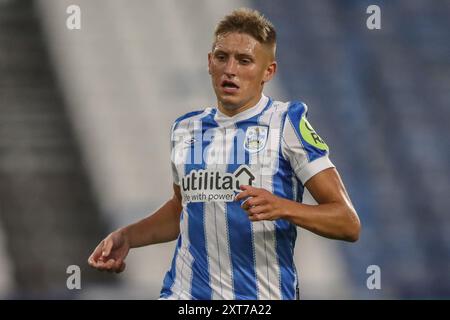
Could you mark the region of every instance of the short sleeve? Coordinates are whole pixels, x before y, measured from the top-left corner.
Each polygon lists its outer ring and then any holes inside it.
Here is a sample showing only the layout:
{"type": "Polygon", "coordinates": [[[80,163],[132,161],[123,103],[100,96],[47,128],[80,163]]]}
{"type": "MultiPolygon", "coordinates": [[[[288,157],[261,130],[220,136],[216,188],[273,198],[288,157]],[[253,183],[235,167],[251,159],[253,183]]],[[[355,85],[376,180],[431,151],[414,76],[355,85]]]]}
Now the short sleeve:
{"type": "Polygon", "coordinates": [[[171,148],[171,166],[173,182],[174,184],[178,185],[180,184],[176,158],[177,156],[175,147],[178,140],[178,138],[175,133],[176,123],[174,123],[171,128],[171,133],[170,135],[171,139],[170,144],[171,148]]]}
{"type": "Polygon", "coordinates": [[[183,146],[183,142],[190,133],[189,125],[194,117],[200,117],[204,114],[208,114],[211,110],[208,108],[204,110],[194,111],[187,113],[180,117],[176,119],[171,128],[171,167],[172,171],[173,181],[176,185],[180,185],[180,176],[183,176],[184,171],[183,167],[186,159],[183,146]]]}
{"type": "Polygon", "coordinates": [[[329,157],[329,149],[327,145],[314,129],[307,119],[307,107],[304,103],[296,102],[290,105],[287,112],[282,131],[282,149],[283,155],[290,163],[296,175],[300,180],[304,184],[312,177],[321,171],[334,166],[329,157]]]}

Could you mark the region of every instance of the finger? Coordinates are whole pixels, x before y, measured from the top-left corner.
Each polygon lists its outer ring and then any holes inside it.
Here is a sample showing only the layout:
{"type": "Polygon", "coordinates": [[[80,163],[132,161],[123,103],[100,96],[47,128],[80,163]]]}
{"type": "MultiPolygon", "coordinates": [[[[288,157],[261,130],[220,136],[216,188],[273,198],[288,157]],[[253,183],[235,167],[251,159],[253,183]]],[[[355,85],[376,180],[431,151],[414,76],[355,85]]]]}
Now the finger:
{"type": "Polygon", "coordinates": [[[116,270],[116,273],[120,273],[124,271],[126,267],[126,263],[124,262],[123,261],[119,269],[116,270]]]}
{"type": "Polygon", "coordinates": [[[259,189],[248,185],[241,185],[239,189],[244,190],[238,194],[235,199],[236,201],[247,197],[253,196],[257,196],[259,193],[259,189]]]}
{"type": "Polygon", "coordinates": [[[88,261],[97,261],[101,255],[102,251],[102,249],[104,241],[101,241],[94,250],[88,259],[88,261]]]}
{"type": "Polygon", "coordinates": [[[251,220],[253,222],[257,222],[265,219],[263,219],[264,214],[251,214],[253,215],[249,215],[249,220],[251,220]]]}
{"type": "Polygon", "coordinates": [[[102,261],[98,261],[96,265],[96,268],[100,270],[101,271],[109,270],[113,264],[113,262],[109,262],[113,259],[111,259],[106,262],[102,261]]]}
{"type": "Polygon", "coordinates": [[[110,259],[105,263],[105,267],[107,270],[111,270],[114,266],[116,261],[114,259],[110,259]]]}
{"type": "Polygon", "coordinates": [[[238,201],[246,198],[249,197],[249,192],[247,191],[243,191],[236,195],[235,200],[236,201],[238,201]]]}
{"type": "Polygon", "coordinates": [[[108,257],[110,254],[113,244],[113,243],[112,239],[109,238],[105,243],[102,252],[102,257],[108,257]]]}
{"type": "Polygon", "coordinates": [[[241,185],[240,188],[241,190],[245,191],[249,190],[250,192],[255,190],[258,189],[249,185],[241,185]]]}
{"type": "Polygon", "coordinates": [[[241,205],[241,207],[245,210],[247,210],[251,208],[252,207],[258,206],[266,203],[266,199],[265,199],[261,197],[253,197],[251,198],[250,198],[241,205]]]}
{"type": "Polygon", "coordinates": [[[241,208],[244,210],[248,210],[251,206],[248,203],[251,198],[249,198],[245,199],[241,204],[241,208]]]}
{"type": "Polygon", "coordinates": [[[102,261],[97,261],[94,266],[97,269],[101,271],[104,271],[105,269],[105,263],[102,261]]]}
{"type": "Polygon", "coordinates": [[[255,206],[251,208],[248,210],[251,215],[258,214],[260,214],[268,212],[270,209],[271,208],[267,205],[261,205],[259,206],[255,206]]]}
{"type": "Polygon", "coordinates": [[[102,243],[100,243],[93,252],[88,259],[88,264],[96,269],[98,262],[103,260],[101,255],[102,249],[102,243]]]}
{"type": "Polygon", "coordinates": [[[91,255],[88,260],[88,265],[95,268],[97,264],[96,263],[92,256],[93,255],[91,255]]]}
{"type": "Polygon", "coordinates": [[[125,267],[124,266],[125,263],[124,262],[122,259],[121,259],[114,261],[114,262],[111,268],[107,270],[109,271],[107,272],[112,272],[119,273],[123,271],[125,267]]]}
{"type": "Polygon", "coordinates": [[[254,214],[249,216],[249,219],[253,222],[261,221],[266,220],[270,221],[273,220],[271,214],[267,213],[261,213],[259,214],[254,214]]]}
{"type": "Polygon", "coordinates": [[[120,269],[120,268],[124,261],[122,260],[124,259],[117,259],[114,264],[114,268],[115,270],[120,269]]]}

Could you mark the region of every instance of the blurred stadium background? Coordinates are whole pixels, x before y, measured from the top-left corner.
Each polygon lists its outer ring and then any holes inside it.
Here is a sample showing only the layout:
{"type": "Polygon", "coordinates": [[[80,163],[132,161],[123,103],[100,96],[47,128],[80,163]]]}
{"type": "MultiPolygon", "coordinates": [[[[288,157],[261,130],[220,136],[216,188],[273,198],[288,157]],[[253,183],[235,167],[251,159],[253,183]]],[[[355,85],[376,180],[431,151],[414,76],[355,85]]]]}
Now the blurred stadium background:
{"type": "Polygon", "coordinates": [[[88,267],[86,261],[91,251],[109,231],[143,217],[156,208],[170,195],[169,134],[171,122],[185,112],[213,105],[215,101],[207,72],[206,63],[215,23],[232,9],[244,6],[258,9],[273,21],[278,31],[278,51],[279,73],[265,92],[281,100],[301,99],[309,105],[311,122],[331,147],[331,156],[340,171],[362,220],[363,228],[360,242],[349,244],[325,239],[300,230],[296,253],[302,299],[373,299],[450,298],[450,1],[403,0],[399,1],[315,1],[133,0],[0,0],[0,297],[4,299],[156,299],[173,253],[174,243],[132,250],[126,272],[120,275],[97,272],[88,267]],[[369,31],[366,27],[366,9],[371,3],[381,6],[382,30],[369,31]],[[71,3],[81,7],[81,30],[68,30],[66,9],[71,3]],[[378,265],[381,269],[381,290],[369,290],[366,286],[368,265],[378,265]],[[68,290],[66,267],[77,264],[81,269],[81,290],[68,290]]]}

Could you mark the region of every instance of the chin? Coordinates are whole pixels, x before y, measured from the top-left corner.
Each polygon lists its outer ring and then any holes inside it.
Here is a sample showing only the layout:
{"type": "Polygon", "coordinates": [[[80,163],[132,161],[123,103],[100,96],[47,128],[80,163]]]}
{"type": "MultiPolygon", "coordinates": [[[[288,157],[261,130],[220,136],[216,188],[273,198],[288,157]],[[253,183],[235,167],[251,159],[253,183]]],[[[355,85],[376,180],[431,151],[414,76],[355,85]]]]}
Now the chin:
{"type": "Polygon", "coordinates": [[[220,102],[221,100],[222,105],[228,110],[234,110],[238,109],[241,105],[241,101],[236,97],[237,98],[229,97],[221,97],[220,102]]]}

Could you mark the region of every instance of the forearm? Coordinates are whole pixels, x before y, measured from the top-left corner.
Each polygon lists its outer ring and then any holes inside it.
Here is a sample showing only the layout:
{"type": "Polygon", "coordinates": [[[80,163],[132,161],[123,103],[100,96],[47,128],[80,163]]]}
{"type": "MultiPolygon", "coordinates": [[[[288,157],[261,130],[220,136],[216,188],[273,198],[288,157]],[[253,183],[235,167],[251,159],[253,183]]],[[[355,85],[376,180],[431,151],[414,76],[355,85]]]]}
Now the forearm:
{"type": "Polygon", "coordinates": [[[135,248],[152,244],[167,242],[174,240],[179,236],[179,227],[180,215],[182,208],[173,197],[151,215],[137,222],[120,229],[119,232],[122,232],[129,243],[131,248],[135,248]]]}
{"type": "Polygon", "coordinates": [[[355,242],[354,241],[358,240],[360,228],[360,223],[357,215],[353,208],[343,203],[337,202],[328,203],[316,205],[307,205],[288,200],[284,200],[284,213],[285,219],[301,227],[319,235],[329,238],[355,242]]]}

